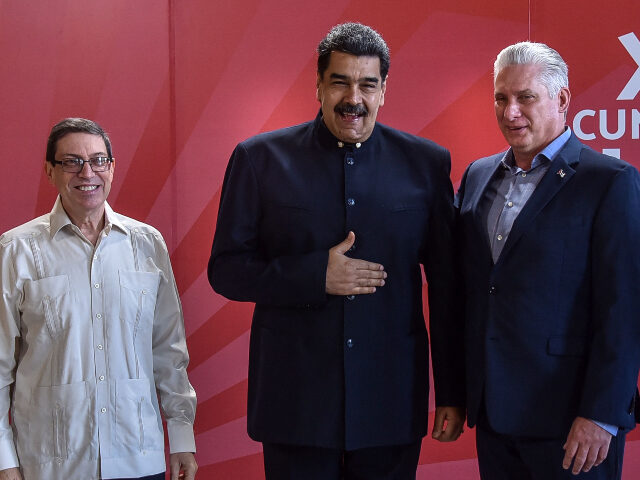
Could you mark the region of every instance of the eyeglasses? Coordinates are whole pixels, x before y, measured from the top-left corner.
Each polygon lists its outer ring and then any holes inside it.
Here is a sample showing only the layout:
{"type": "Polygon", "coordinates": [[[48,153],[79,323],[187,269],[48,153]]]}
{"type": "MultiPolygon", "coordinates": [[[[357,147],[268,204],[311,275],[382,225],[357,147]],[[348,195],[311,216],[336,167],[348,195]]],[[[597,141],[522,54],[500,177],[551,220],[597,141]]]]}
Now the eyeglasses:
{"type": "Polygon", "coordinates": [[[82,171],[85,163],[89,164],[93,172],[103,172],[109,170],[111,163],[115,160],[113,157],[99,156],[85,160],[81,158],[74,157],[66,158],[60,161],[56,160],[51,161],[55,165],[62,165],[62,171],[69,173],[78,173],[82,171]]]}

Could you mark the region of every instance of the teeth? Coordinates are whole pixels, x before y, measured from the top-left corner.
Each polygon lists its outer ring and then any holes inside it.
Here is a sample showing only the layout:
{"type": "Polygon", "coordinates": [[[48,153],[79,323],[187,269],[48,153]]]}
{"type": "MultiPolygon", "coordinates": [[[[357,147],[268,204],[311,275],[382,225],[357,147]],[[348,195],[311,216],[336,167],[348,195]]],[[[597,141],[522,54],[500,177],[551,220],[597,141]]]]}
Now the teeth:
{"type": "Polygon", "coordinates": [[[77,188],[82,191],[90,191],[94,190],[98,188],[98,186],[93,185],[89,185],[87,186],[78,186],[77,188]]]}

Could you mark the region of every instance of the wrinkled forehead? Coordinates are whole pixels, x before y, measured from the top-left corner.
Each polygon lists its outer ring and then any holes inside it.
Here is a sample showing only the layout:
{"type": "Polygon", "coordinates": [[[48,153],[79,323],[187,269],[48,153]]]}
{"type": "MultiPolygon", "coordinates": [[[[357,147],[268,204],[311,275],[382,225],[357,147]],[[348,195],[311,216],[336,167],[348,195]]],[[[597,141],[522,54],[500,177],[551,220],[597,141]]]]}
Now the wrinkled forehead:
{"type": "Polygon", "coordinates": [[[494,79],[494,90],[499,91],[505,89],[512,90],[523,90],[537,88],[542,85],[541,80],[542,66],[535,64],[512,64],[506,66],[498,72],[494,79]]]}
{"type": "Polygon", "coordinates": [[[72,154],[88,154],[92,155],[99,154],[107,154],[107,146],[101,135],[84,132],[68,132],[58,138],[55,144],[55,154],[72,154]]]}
{"type": "Polygon", "coordinates": [[[380,60],[378,56],[363,55],[359,56],[350,53],[339,51],[332,51],[329,60],[327,68],[323,74],[323,77],[339,75],[360,78],[366,77],[371,79],[375,79],[379,82],[381,79],[381,67],[380,60]]]}

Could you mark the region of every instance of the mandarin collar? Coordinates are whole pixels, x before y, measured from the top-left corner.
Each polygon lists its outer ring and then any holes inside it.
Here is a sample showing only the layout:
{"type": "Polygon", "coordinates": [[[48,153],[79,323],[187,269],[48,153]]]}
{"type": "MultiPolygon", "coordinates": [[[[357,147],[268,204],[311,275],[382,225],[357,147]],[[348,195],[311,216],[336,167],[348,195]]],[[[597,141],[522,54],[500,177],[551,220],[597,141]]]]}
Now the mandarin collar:
{"type": "Polygon", "coordinates": [[[365,152],[371,149],[378,136],[378,130],[377,121],[372,132],[368,139],[364,142],[352,143],[343,142],[333,135],[324,122],[322,115],[322,110],[320,110],[317,115],[314,121],[314,129],[320,142],[323,147],[333,151],[350,151],[365,152]]]}

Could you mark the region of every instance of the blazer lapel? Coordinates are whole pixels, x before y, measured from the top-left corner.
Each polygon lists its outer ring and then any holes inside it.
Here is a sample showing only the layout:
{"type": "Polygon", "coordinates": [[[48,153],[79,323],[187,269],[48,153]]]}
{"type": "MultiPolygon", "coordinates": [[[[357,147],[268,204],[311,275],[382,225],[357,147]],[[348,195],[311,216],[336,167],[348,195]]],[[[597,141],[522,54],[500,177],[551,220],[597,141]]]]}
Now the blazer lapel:
{"type": "Polygon", "coordinates": [[[533,220],[540,212],[553,198],[570,180],[575,173],[573,166],[579,161],[579,157],[582,146],[573,134],[568,142],[552,162],[549,169],[546,173],[514,222],[506,243],[498,261],[509,253],[509,251],[518,240],[523,233],[528,229],[533,220]]]}

